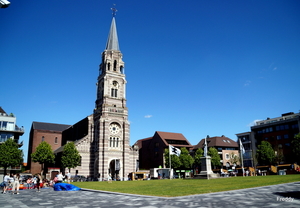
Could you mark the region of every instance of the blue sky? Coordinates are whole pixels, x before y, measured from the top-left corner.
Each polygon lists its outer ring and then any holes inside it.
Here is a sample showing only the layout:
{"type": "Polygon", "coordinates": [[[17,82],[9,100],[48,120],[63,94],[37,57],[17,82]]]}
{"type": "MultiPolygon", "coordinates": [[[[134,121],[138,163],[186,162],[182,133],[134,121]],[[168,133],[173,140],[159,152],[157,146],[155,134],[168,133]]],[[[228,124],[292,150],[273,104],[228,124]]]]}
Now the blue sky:
{"type": "Polygon", "coordinates": [[[98,69],[106,42],[112,17],[110,8],[115,4],[117,9],[116,21],[120,47],[123,57],[127,82],[127,104],[129,111],[131,145],[139,139],[152,136],[155,131],[161,131],[181,133],[194,145],[207,135],[214,136],[224,135],[236,141],[236,134],[249,131],[251,123],[256,120],[277,117],[286,112],[299,112],[300,38],[300,1],[254,0],[250,1],[224,0],[181,0],[149,1],[127,0],[102,1],[98,0],[77,1],[65,0],[45,0],[41,1],[27,0],[10,0],[11,4],[8,8],[0,10],[1,28],[0,50],[1,90],[1,99],[0,106],[8,113],[14,113],[17,117],[17,125],[25,127],[25,133],[21,138],[24,142],[24,154],[27,155],[29,132],[33,121],[67,124],[73,124],[93,113],[96,96],[96,85],[98,69]]]}

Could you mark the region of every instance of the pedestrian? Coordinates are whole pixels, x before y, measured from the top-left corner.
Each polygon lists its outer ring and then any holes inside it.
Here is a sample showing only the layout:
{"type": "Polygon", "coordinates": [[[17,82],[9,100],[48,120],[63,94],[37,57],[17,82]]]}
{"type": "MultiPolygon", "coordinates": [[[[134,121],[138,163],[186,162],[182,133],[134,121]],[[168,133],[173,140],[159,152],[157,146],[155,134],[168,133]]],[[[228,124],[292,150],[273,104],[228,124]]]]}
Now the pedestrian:
{"type": "Polygon", "coordinates": [[[29,177],[26,182],[27,185],[27,189],[31,189],[32,187],[32,179],[33,178],[29,177]]]}
{"type": "Polygon", "coordinates": [[[14,174],[14,179],[12,191],[12,194],[19,194],[20,182],[20,177],[19,172],[18,174],[14,174]]]}
{"type": "Polygon", "coordinates": [[[71,181],[71,174],[68,172],[66,172],[66,178],[69,185],[71,181]]]}
{"type": "Polygon", "coordinates": [[[9,178],[10,180],[9,173],[8,173],[4,176],[3,181],[3,189],[2,193],[5,194],[6,194],[6,191],[8,187],[9,183],[9,178]]]}
{"type": "Polygon", "coordinates": [[[40,192],[40,190],[42,179],[40,174],[38,174],[36,178],[37,188],[37,192],[40,192]]]}
{"type": "Polygon", "coordinates": [[[62,183],[64,178],[61,172],[57,175],[57,182],[55,183],[62,183]]]}

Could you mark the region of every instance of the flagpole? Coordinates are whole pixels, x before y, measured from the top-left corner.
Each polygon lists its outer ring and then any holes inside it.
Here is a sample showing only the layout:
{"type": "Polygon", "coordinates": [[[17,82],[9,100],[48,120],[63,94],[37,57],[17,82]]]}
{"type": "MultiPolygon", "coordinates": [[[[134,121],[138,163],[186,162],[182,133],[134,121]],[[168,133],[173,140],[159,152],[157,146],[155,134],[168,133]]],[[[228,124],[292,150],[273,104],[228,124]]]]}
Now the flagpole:
{"type": "Polygon", "coordinates": [[[242,147],[243,149],[242,144],[240,139],[240,146],[241,160],[242,166],[243,176],[244,178],[244,171],[243,158],[243,151],[242,147]]]}
{"type": "Polygon", "coordinates": [[[170,149],[170,145],[169,148],[169,168],[170,166],[169,175],[171,181],[171,156],[170,151],[171,153],[170,149]]]}

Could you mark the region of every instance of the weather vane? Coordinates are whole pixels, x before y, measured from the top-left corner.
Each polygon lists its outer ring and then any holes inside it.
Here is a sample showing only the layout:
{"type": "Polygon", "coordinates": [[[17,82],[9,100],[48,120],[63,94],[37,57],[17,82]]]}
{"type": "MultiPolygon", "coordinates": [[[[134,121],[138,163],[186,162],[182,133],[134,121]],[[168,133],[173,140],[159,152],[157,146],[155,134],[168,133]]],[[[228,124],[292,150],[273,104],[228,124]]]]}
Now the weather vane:
{"type": "Polygon", "coordinates": [[[113,17],[117,16],[116,15],[117,9],[115,8],[116,4],[113,4],[113,8],[111,8],[113,17]]]}

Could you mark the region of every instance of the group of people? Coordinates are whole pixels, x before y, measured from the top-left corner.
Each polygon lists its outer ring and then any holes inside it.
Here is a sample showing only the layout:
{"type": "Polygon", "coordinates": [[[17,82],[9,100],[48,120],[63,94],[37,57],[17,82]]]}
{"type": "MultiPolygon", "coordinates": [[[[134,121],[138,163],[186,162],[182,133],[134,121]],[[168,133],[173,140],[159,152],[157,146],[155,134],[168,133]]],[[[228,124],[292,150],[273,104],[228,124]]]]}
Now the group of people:
{"type": "Polygon", "coordinates": [[[11,190],[12,195],[13,194],[19,194],[20,187],[21,183],[23,187],[20,188],[35,189],[37,189],[37,192],[40,192],[40,188],[43,187],[53,186],[56,183],[60,183],[64,181],[68,182],[70,185],[71,179],[71,174],[68,172],[64,175],[60,172],[53,180],[49,181],[46,179],[42,180],[41,174],[36,174],[36,175],[32,177],[28,177],[26,181],[26,186],[22,184],[22,179],[19,173],[14,174],[12,173],[10,174],[8,173],[4,176],[3,181],[0,185],[1,185],[3,195],[4,194],[6,194],[8,190],[11,190]]]}
{"type": "Polygon", "coordinates": [[[68,172],[67,171],[65,175],[61,174],[63,173],[61,172],[57,175],[56,176],[53,181],[54,185],[56,183],[61,183],[66,180],[66,182],[70,184],[71,180],[71,174],[68,172]]]}
{"type": "Polygon", "coordinates": [[[15,194],[19,194],[20,184],[20,175],[18,174],[11,174],[7,173],[4,177],[3,179],[2,188],[2,192],[4,195],[11,186],[12,189],[12,193],[15,194]]]}

